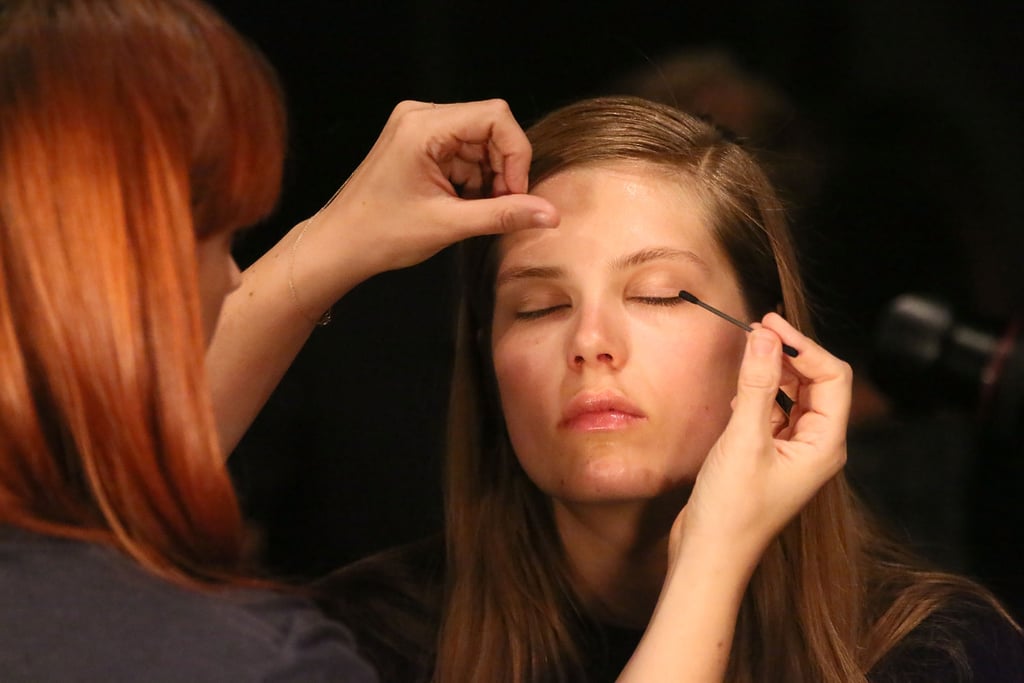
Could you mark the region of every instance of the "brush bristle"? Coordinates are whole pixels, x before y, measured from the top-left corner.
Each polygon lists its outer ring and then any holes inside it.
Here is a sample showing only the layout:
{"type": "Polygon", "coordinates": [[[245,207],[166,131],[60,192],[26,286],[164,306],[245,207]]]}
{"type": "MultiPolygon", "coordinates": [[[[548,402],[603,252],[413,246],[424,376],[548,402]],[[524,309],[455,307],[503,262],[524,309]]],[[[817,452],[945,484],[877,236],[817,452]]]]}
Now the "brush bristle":
{"type": "Polygon", "coordinates": [[[685,290],[681,290],[678,294],[679,298],[683,299],[691,303],[697,304],[700,301],[693,295],[685,290]]]}

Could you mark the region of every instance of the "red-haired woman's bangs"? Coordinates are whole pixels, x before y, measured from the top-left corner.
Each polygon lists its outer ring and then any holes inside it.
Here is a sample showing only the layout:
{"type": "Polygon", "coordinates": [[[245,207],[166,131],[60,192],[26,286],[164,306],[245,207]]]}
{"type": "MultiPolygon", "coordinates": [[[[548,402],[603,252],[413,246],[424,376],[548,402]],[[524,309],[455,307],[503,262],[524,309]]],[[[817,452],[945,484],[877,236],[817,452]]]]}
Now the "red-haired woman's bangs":
{"type": "MultiPolygon", "coordinates": [[[[210,41],[220,53],[212,55],[219,74],[220,91],[211,94],[211,104],[199,113],[209,115],[206,125],[199,129],[191,169],[193,204],[197,234],[201,236],[222,230],[249,226],[265,218],[275,206],[279,195],[287,133],[281,93],[274,72],[259,54],[234,39],[216,36],[210,41]]],[[[221,26],[220,31],[232,31],[229,27],[221,26]]]]}
{"type": "Polygon", "coordinates": [[[233,577],[242,560],[242,520],[218,442],[202,360],[205,349],[196,276],[195,238],[251,224],[268,215],[278,196],[286,135],[283,105],[274,73],[261,56],[207,6],[187,0],[16,0],[0,14],[0,262],[5,293],[0,298],[0,346],[18,361],[5,368],[0,425],[0,522],[52,533],[105,538],[157,573],[185,583],[233,577]]]}

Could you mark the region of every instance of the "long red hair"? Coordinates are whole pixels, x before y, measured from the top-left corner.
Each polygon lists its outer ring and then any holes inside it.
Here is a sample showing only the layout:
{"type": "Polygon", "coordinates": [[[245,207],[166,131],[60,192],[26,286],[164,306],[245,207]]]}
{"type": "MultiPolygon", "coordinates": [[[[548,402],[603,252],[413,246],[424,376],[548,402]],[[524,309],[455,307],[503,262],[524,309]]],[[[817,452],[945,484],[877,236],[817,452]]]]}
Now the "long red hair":
{"type": "Polygon", "coordinates": [[[197,286],[196,239],[258,221],[271,210],[278,196],[286,133],[277,79],[265,61],[211,9],[193,0],[12,0],[0,12],[0,321],[0,523],[46,533],[112,543],[161,576],[188,583],[204,583],[233,575],[242,563],[242,518],[217,440],[203,364],[205,346],[197,286]]]}

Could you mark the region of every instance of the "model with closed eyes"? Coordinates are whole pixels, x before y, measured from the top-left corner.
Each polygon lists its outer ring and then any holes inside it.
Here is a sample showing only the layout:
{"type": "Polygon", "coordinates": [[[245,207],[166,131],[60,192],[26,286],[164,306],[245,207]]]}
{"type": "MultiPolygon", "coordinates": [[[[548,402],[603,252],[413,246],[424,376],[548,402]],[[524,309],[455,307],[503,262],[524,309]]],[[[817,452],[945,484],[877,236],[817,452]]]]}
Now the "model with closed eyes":
{"type": "Polygon", "coordinates": [[[462,245],[463,292],[449,425],[444,537],[373,557],[337,572],[324,583],[329,609],[356,627],[363,649],[389,681],[684,681],[873,683],[912,680],[1014,680],[1024,661],[1018,628],[985,589],[966,579],[924,568],[877,529],[850,491],[843,476],[851,381],[850,367],[816,343],[784,213],[758,163],[714,126],[675,109],[633,98],[602,98],[571,104],[532,125],[531,193],[549,201],[561,215],[560,227],[471,240],[462,245]],[[725,324],[698,302],[755,324],[725,324]],[[793,400],[788,417],[775,400],[780,388],[793,400]]]}

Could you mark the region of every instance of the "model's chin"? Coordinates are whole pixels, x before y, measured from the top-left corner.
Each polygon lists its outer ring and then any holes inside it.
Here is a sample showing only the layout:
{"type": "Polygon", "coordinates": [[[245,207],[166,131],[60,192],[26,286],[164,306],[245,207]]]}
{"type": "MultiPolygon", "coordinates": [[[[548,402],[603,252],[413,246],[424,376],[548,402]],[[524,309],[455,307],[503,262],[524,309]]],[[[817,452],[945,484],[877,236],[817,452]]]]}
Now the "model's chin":
{"type": "Polygon", "coordinates": [[[689,466],[679,463],[663,463],[651,462],[649,458],[632,457],[618,449],[613,453],[591,452],[572,469],[564,473],[552,487],[557,490],[556,496],[581,502],[602,503],[648,500],[690,491],[699,470],[699,462],[689,466]]]}

